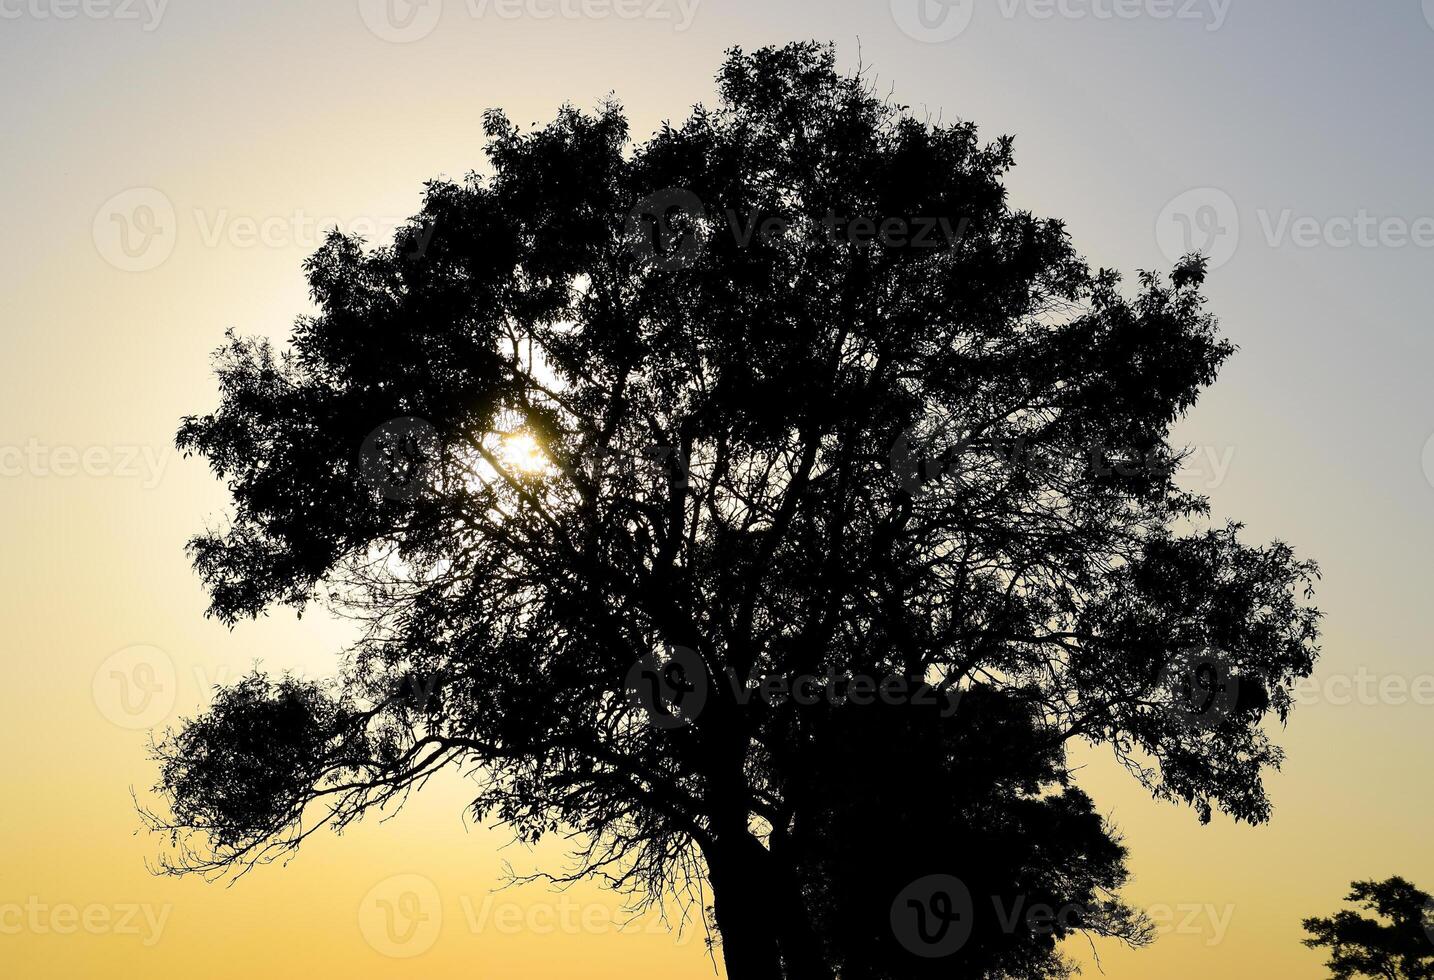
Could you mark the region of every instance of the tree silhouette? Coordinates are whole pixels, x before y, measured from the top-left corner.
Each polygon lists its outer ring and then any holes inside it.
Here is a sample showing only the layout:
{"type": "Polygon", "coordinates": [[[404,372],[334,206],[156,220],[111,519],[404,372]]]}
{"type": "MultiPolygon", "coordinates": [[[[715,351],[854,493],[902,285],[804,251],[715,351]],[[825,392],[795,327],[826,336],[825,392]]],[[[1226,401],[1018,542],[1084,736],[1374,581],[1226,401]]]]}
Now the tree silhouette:
{"type": "Polygon", "coordinates": [[[1270,815],[1261,775],[1282,758],[1261,722],[1288,716],[1292,685],[1313,669],[1318,614],[1305,603],[1316,569],[1282,544],[1246,546],[1235,525],[1205,528],[1206,500],[1177,488],[1169,430],[1232,352],[1203,308],[1204,263],[1195,257],[1127,292],[1115,272],[1088,269],[1060,224],[1010,207],[1002,184],[1013,143],[980,143],[971,124],[930,125],[876,95],[864,77],[839,74],[827,45],[730,52],[718,76],[720,102],[634,146],[615,102],[522,132],[497,111],[485,116],[491,174],[429,184],[422,212],[381,249],[335,233],[305,266],[318,312],[298,319],[287,349],[232,335],[218,356],[219,409],[184,421],[177,444],[204,457],[233,494],[233,522],[193,540],[190,552],[223,622],[320,601],[367,626],[332,683],[250,676],[157,746],[172,872],[243,870],[403,797],[439,769],[462,765],[479,775],[472,809],[528,838],[571,833],[585,872],[648,901],[709,902],[731,978],[1059,975],[1058,938],[1078,930],[1145,942],[1148,926],[1114,896],[1125,877],[1123,847],[1070,779],[1064,753],[1072,739],[1107,746],[1155,796],[1258,823],[1270,815]]]}
{"type": "Polygon", "coordinates": [[[1388,978],[1392,980],[1426,980],[1434,977],[1434,899],[1400,876],[1380,881],[1355,881],[1346,900],[1378,918],[1372,918],[1344,909],[1329,918],[1306,918],[1302,926],[1311,936],[1303,941],[1308,948],[1330,950],[1328,967],[1336,980],[1358,977],[1388,978]]]}

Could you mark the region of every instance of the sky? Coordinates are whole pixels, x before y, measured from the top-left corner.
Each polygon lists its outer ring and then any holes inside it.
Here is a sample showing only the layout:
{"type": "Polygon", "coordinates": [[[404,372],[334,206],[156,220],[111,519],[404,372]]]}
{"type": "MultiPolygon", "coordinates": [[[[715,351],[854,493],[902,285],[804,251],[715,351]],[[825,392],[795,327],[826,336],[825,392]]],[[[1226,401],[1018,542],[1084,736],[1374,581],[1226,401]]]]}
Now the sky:
{"type": "Polygon", "coordinates": [[[549,119],[563,101],[588,108],[615,92],[639,137],[714,96],[712,77],[725,49],[814,38],[836,42],[843,68],[863,67],[911,111],[1015,137],[1014,205],[1061,218],[1091,263],[1126,271],[1167,269],[1187,249],[1211,255],[1210,307],[1239,351],[1177,432],[1196,451],[1184,480],[1211,495],[1216,518],[1243,520],[1248,541],[1286,540],[1320,562],[1325,656],[1282,738],[1290,757],[1270,783],[1275,818],[1256,829],[1153,801],[1101,752],[1082,754],[1080,780],[1127,839],[1134,877],[1126,896],[1163,925],[1152,948],[1073,947],[1093,977],[1322,977],[1321,956],[1300,946],[1302,917],[1333,912],[1352,879],[1402,874],[1434,890],[1430,805],[1434,805],[1434,649],[1426,617],[1434,574],[1434,323],[1434,0],[798,0],[245,0],[0,0],[0,549],[0,745],[5,787],[0,814],[0,974],[38,978],[275,976],[697,978],[720,974],[699,927],[674,936],[652,917],[626,923],[619,900],[594,888],[499,890],[506,870],[562,867],[561,851],[514,847],[502,830],[465,821],[461,780],[436,784],[393,819],[314,839],[288,866],[262,868],[230,886],[150,874],[160,843],[142,832],[131,795],[154,784],[147,733],[201,709],[211,688],[255,665],[325,677],[350,628],[320,616],[279,613],[231,631],[202,616],[207,601],[182,551],[187,537],[224,517],[224,493],[203,464],[173,452],[177,420],[215,404],[208,359],[228,328],[282,339],[308,302],[300,264],[329,226],[383,238],[419,205],[424,180],[483,169],[481,113],[499,106],[522,125],[549,119]]]}

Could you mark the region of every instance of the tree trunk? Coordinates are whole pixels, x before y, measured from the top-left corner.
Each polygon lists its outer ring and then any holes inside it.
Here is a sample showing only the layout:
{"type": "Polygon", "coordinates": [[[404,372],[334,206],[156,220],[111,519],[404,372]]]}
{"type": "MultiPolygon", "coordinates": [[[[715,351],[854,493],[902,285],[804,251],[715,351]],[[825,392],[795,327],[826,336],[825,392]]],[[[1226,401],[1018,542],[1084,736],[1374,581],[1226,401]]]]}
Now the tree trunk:
{"type": "Polygon", "coordinates": [[[762,861],[751,851],[752,847],[766,855],[760,844],[744,832],[745,842],[740,840],[716,849],[708,858],[709,879],[713,890],[714,914],[721,941],[728,980],[784,980],[777,937],[777,923],[772,898],[772,883],[762,861]]]}
{"type": "Polygon", "coordinates": [[[786,980],[833,980],[833,974],[826,963],[818,936],[812,925],[797,876],[783,854],[778,853],[771,855],[774,872],[771,882],[779,925],[778,943],[783,960],[786,980]]]}
{"type": "Polygon", "coordinates": [[[817,936],[808,919],[795,875],[770,854],[757,839],[744,832],[739,838],[718,849],[716,859],[709,858],[709,877],[714,893],[714,909],[729,980],[833,980],[823,958],[817,936]]]}

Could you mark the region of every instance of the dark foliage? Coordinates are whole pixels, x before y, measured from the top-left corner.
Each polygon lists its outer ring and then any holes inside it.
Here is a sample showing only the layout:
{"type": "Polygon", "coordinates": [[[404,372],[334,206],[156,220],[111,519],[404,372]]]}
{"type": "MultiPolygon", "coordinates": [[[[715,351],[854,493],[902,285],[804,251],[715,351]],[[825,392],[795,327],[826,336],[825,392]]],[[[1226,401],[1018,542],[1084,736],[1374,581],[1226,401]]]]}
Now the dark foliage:
{"type": "Polygon", "coordinates": [[[1372,916],[1344,909],[1329,918],[1307,918],[1302,925],[1310,936],[1303,943],[1313,949],[1328,949],[1330,956],[1327,966],[1335,980],[1363,977],[1386,978],[1390,980],[1427,980],[1434,977],[1434,902],[1429,895],[1401,877],[1393,877],[1383,881],[1355,881],[1346,900],[1372,916]]]}
{"type": "Polygon", "coordinates": [[[844,980],[968,976],[1044,977],[1065,975],[1057,941],[1078,930],[1141,944],[1152,938],[1148,923],[1114,897],[1125,880],[1125,851],[1083,792],[1069,784],[1059,747],[1043,736],[1031,703],[978,686],[962,696],[958,719],[904,705],[841,708],[815,720],[809,737],[795,740],[803,757],[783,760],[792,784],[783,788],[800,815],[786,846],[796,856],[809,912],[822,938],[823,954],[844,980]],[[972,896],[970,935],[950,957],[925,958],[904,947],[889,925],[892,900],[909,883],[934,874],[950,875],[964,884],[972,896]]]}

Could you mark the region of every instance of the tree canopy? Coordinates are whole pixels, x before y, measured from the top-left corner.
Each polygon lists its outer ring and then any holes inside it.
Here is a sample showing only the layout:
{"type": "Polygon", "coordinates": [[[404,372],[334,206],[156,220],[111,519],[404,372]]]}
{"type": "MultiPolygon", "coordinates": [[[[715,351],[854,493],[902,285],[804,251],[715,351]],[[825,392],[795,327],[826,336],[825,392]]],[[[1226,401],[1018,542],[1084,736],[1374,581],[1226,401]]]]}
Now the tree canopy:
{"type": "Polygon", "coordinates": [[[1327,963],[1332,979],[1343,980],[1359,977],[1387,978],[1391,980],[1426,980],[1434,977],[1434,898],[1397,875],[1383,881],[1367,880],[1354,882],[1345,900],[1371,916],[1345,909],[1328,918],[1311,917],[1304,920],[1303,927],[1309,936],[1303,943],[1313,949],[1328,949],[1330,958],[1327,963]]]}
{"type": "Polygon", "coordinates": [[[1208,502],[1178,487],[1170,431],[1232,352],[1205,308],[1201,259],[1126,282],[1081,260],[1061,222],[1012,207],[1003,185],[1013,141],[982,142],[970,123],[933,124],[878,96],[863,75],[839,73],[831,47],[810,43],[729,54],[718,75],[719,102],[636,143],[615,101],[523,131],[496,110],[486,116],[488,171],[428,185],[422,212],[380,248],[334,233],[305,266],[317,312],[298,318],[287,346],[232,335],[217,357],[218,409],[183,421],[178,446],[205,459],[233,496],[232,520],[192,540],[191,556],[224,623],[318,602],[366,625],[331,682],[254,675],[220,692],[212,708],[157,745],[174,870],[224,872],[283,854],[324,825],[340,828],[454,765],[476,774],[472,809],[528,838],[571,833],[583,865],[643,901],[708,901],[732,978],[1059,975],[1058,939],[1081,929],[1143,943],[1149,930],[1115,895],[1125,878],[1123,847],[1065,766],[1073,739],[1108,747],[1155,796],[1254,823],[1271,815],[1261,777],[1282,760],[1268,723],[1288,717],[1293,686],[1315,664],[1318,615],[1306,602],[1317,569],[1283,544],[1248,545],[1236,525],[1208,526],[1208,502]],[[938,956],[902,937],[905,888],[935,875],[959,881],[972,901],[960,949],[938,956]],[[999,911],[1039,903],[1070,911],[1047,929],[999,911]]]}

